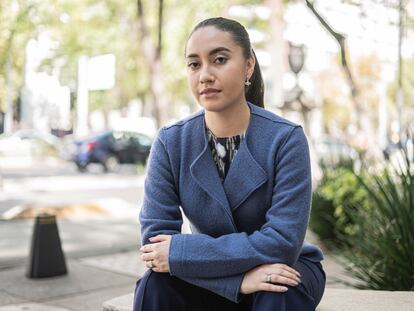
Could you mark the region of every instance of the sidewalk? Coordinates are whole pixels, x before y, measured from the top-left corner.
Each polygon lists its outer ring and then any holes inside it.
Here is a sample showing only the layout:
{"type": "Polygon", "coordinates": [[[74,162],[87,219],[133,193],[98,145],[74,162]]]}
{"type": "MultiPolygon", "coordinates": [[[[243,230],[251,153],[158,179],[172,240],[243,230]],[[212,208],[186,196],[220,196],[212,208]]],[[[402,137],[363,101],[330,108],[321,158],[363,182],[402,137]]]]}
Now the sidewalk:
{"type": "Polygon", "coordinates": [[[46,310],[50,307],[50,311],[67,310],[79,311],[94,310],[100,310],[103,302],[113,298],[133,291],[137,277],[144,272],[138,264],[138,253],[134,251],[109,255],[93,257],[82,259],[71,259],[67,261],[68,275],[44,279],[29,279],[25,277],[25,266],[0,271],[0,307],[0,311],[25,310],[30,311],[37,310],[46,310]],[[21,307],[25,305],[25,309],[21,307]]]}
{"type": "Polygon", "coordinates": [[[71,166],[66,163],[46,161],[34,164],[23,159],[9,159],[6,163],[2,157],[0,165],[1,182],[0,193],[0,310],[52,311],[65,310],[81,311],[86,310],[100,310],[104,301],[133,290],[137,278],[141,273],[138,254],[139,232],[138,215],[144,175],[136,175],[135,167],[124,167],[121,174],[102,174],[99,167],[94,167],[86,174],[80,174],[71,166]],[[22,207],[45,206],[65,209],[70,212],[67,218],[57,217],[57,223],[68,270],[68,275],[42,279],[29,279],[25,277],[34,223],[34,219],[13,219],[22,212],[22,207]],[[76,205],[96,205],[100,209],[91,212],[86,208],[72,208],[76,205]]]}
{"type": "Polygon", "coordinates": [[[34,220],[0,221],[0,271],[0,311],[28,310],[56,311],[71,310],[76,311],[99,310],[104,301],[133,290],[138,277],[146,268],[140,264],[138,249],[139,233],[139,227],[137,219],[130,218],[90,219],[86,221],[58,220],[58,226],[63,249],[65,253],[68,275],[42,279],[29,279],[25,276],[34,220]]]}
{"type": "MultiPolygon", "coordinates": [[[[109,219],[107,220],[99,219],[84,221],[57,220],[60,237],[65,255],[67,259],[74,259],[97,255],[118,253],[138,249],[139,233],[139,227],[137,219],[132,218],[127,220],[117,219],[109,219]]],[[[0,280],[2,271],[5,269],[17,267],[25,264],[28,258],[34,222],[33,220],[17,220],[13,221],[0,221],[0,280]]]]}

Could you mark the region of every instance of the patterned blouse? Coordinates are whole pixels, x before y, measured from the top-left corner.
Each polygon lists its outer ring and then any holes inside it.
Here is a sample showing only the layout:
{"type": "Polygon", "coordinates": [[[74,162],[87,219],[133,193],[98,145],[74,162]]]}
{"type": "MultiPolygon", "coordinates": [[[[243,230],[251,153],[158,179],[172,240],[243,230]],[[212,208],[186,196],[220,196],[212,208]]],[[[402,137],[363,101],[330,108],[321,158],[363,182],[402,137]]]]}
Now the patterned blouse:
{"type": "Polygon", "coordinates": [[[206,130],[209,144],[215,164],[216,164],[222,184],[229,170],[230,165],[236,154],[240,145],[244,139],[246,131],[242,134],[230,137],[225,137],[221,138],[214,135],[206,125],[206,130]]]}

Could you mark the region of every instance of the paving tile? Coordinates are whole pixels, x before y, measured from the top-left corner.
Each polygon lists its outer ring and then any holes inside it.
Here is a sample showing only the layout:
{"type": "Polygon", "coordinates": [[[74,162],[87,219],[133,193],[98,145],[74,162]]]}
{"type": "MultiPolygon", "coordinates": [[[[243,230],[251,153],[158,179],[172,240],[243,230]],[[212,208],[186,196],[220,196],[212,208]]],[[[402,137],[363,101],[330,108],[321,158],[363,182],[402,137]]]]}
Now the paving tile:
{"type": "MultiPolygon", "coordinates": [[[[136,220],[97,220],[91,221],[78,221],[58,220],[58,228],[63,250],[67,258],[77,258],[81,256],[96,255],[104,253],[115,253],[133,249],[135,246],[138,250],[139,242],[139,226],[136,220]]],[[[0,269],[14,267],[24,264],[28,259],[33,228],[33,220],[20,220],[18,221],[0,221],[0,259],[0,269]]]]}
{"type": "Polygon", "coordinates": [[[0,290],[0,306],[25,302],[23,299],[11,295],[3,290],[0,290]]]}
{"type": "Polygon", "coordinates": [[[8,306],[0,307],[0,311],[71,311],[71,310],[58,307],[50,305],[33,303],[27,303],[23,304],[13,305],[8,306]]]}
{"type": "Polygon", "coordinates": [[[140,258],[140,253],[137,249],[137,251],[127,252],[116,254],[107,255],[101,256],[90,257],[79,260],[82,263],[95,267],[123,274],[126,274],[138,278],[143,275],[148,268],[145,265],[140,258]]]}
{"type": "MultiPolygon", "coordinates": [[[[130,285],[124,286],[117,286],[112,288],[90,292],[79,295],[70,296],[62,299],[52,300],[48,301],[48,304],[51,304],[72,310],[77,311],[98,311],[102,310],[103,303],[106,301],[125,294],[133,292],[135,287],[135,283],[130,285]]],[[[131,308],[132,311],[132,305],[131,308]]]]}
{"type": "Polygon", "coordinates": [[[70,295],[79,294],[112,287],[135,284],[136,278],[118,274],[111,272],[98,269],[87,265],[72,261],[68,266],[68,274],[63,276],[40,279],[29,279],[25,277],[25,268],[18,268],[2,271],[1,276],[0,289],[13,296],[33,302],[45,301],[52,298],[56,299],[70,295]]]}

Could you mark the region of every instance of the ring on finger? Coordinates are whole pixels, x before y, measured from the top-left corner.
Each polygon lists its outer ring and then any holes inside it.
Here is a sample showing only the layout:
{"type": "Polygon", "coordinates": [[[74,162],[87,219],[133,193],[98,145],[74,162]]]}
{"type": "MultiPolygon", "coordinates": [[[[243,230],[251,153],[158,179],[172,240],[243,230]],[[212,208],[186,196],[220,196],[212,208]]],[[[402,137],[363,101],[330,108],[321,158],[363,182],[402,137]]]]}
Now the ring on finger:
{"type": "Polygon", "coordinates": [[[271,280],[271,274],[266,274],[266,281],[264,282],[268,283],[272,283],[271,280]]]}
{"type": "Polygon", "coordinates": [[[151,269],[154,268],[153,261],[154,260],[151,260],[146,262],[150,264],[148,265],[146,266],[151,269]]]}

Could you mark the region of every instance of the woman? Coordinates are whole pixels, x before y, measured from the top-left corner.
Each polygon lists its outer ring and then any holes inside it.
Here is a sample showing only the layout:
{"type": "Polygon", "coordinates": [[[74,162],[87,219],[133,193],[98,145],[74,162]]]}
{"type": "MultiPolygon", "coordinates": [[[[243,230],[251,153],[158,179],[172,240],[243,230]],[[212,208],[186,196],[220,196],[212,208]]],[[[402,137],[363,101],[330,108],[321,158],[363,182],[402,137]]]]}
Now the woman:
{"type": "Polygon", "coordinates": [[[144,201],[140,214],[142,238],[142,257],[149,269],[137,283],[133,310],[314,310],[322,297],[325,285],[325,274],[320,263],[323,258],[320,248],[303,242],[308,222],[311,197],[311,176],[308,144],[302,127],[263,109],[263,83],[259,66],[244,27],[235,21],[221,17],[208,19],[198,24],[192,32],[186,44],[185,55],[188,71],[189,85],[194,96],[203,109],[187,118],[160,130],[152,147],[145,185],[144,201]],[[182,218],[179,205],[191,223],[192,234],[181,234],[182,218]]]}

